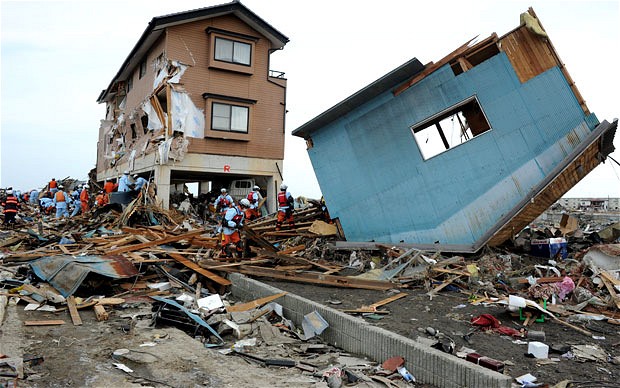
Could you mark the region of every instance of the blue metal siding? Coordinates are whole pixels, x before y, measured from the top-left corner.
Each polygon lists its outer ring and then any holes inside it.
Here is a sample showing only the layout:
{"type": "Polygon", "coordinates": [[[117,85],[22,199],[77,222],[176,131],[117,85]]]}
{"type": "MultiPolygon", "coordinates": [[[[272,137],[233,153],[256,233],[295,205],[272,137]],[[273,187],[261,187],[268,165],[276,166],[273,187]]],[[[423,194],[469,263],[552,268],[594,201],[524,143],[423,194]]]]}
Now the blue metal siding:
{"type": "Polygon", "coordinates": [[[594,126],[595,118],[586,121],[582,110],[559,69],[553,68],[523,84],[519,82],[505,54],[501,53],[456,77],[448,66],[442,67],[396,97],[386,92],[312,134],[314,146],[309,152],[318,179],[332,215],[340,218],[347,238],[354,241],[373,240],[391,242],[461,244],[472,244],[528,194],[532,187],[541,181],[594,126]],[[491,125],[491,130],[443,153],[424,161],[410,130],[411,126],[474,95],[475,94],[491,125]]]}

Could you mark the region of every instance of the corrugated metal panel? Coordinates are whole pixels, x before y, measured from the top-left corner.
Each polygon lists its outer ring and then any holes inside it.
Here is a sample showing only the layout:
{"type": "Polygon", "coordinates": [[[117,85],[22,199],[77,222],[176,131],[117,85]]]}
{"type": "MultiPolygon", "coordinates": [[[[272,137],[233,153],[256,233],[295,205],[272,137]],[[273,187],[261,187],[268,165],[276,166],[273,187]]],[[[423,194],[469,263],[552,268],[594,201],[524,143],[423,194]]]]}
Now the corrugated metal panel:
{"type": "Polygon", "coordinates": [[[138,272],[131,262],[124,257],[119,255],[115,256],[84,256],[76,257],[68,255],[59,255],[55,256],[44,257],[33,262],[30,265],[37,276],[48,282],[65,297],[72,295],[81,284],[90,272],[113,278],[127,278],[138,275],[138,272]]]}

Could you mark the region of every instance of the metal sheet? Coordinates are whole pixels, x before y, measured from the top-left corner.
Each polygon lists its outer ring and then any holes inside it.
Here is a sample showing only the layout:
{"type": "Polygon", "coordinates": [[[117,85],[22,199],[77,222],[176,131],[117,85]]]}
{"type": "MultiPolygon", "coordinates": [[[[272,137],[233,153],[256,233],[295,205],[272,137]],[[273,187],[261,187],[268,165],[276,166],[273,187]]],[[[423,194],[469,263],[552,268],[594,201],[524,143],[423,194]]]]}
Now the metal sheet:
{"type": "Polygon", "coordinates": [[[65,297],[71,296],[82,283],[89,273],[93,272],[105,276],[113,278],[127,278],[138,275],[138,272],[131,262],[122,256],[86,256],[76,257],[67,255],[52,256],[44,257],[29,264],[37,276],[49,283],[65,297]]]}

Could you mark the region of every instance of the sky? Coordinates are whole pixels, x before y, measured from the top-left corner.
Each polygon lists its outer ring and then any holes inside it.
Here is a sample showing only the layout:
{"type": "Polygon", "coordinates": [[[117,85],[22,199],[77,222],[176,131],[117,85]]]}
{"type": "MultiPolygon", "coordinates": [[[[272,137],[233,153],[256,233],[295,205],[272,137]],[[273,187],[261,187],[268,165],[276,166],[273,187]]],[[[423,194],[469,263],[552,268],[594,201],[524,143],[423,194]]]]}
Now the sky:
{"type": "MultiPolygon", "coordinates": [[[[291,135],[292,131],[414,57],[424,63],[437,61],[473,37],[485,38],[494,32],[501,36],[519,25],[519,15],[532,6],[590,109],[601,120],[613,121],[620,113],[619,93],[620,1],[537,1],[446,1],[419,2],[408,0],[365,1],[343,0],[315,0],[308,2],[289,0],[242,0],[243,4],[290,39],[285,48],[271,55],[271,69],[284,72],[288,82],[284,179],[293,195],[319,198],[321,194],[303,139],[291,135]]],[[[106,88],[153,17],[225,3],[221,1],[201,0],[166,1],[152,0],[0,1],[1,74],[0,83],[0,186],[26,190],[44,186],[51,177],[84,179],[95,164],[99,124],[105,113],[105,105],[95,102],[101,91],[106,88]]],[[[568,192],[564,197],[620,197],[620,167],[609,159],[568,192]]],[[[616,151],[609,155],[620,163],[620,132],[614,139],[616,151]]]]}

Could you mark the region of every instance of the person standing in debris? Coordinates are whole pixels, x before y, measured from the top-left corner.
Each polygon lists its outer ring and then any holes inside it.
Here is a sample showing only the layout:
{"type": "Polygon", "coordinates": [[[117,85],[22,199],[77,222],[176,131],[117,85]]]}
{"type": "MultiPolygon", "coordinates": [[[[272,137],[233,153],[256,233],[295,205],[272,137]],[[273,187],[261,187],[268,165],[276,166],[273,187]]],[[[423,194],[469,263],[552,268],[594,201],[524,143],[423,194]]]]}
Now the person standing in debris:
{"type": "Polygon", "coordinates": [[[140,191],[142,188],[143,187],[148,185],[148,181],[144,178],[138,175],[139,174],[135,174],[133,175],[134,183],[133,189],[136,191],[140,191]]]}
{"type": "Polygon", "coordinates": [[[58,184],[54,177],[52,178],[50,182],[48,184],[49,191],[53,194],[55,194],[58,190],[58,184]]]}
{"type": "Polygon", "coordinates": [[[63,186],[59,185],[56,193],[54,194],[53,201],[56,208],[56,218],[63,216],[69,217],[68,209],[68,205],[71,201],[70,196],[66,194],[63,190],[63,186]]]}
{"type": "Polygon", "coordinates": [[[90,197],[88,192],[89,186],[90,185],[86,184],[83,187],[82,191],[80,193],[80,201],[82,214],[87,214],[85,213],[89,211],[89,201],[90,197]]]}
{"type": "Polygon", "coordinates": [[[71,213],[70,217],[73,217],[77,215],[81,210],[80,190],[80,186],[77,186],[71,193],[72,203],[74,207],[71,213]]]}
{"type": "Polygon", "coordinates": [[[293,214],[294,206],[294,200],[291,194],[287,191],[288,187],[286,184],[282,183],[280,187],[280,191],[277,196],[278,206],[278,211],[276,225],[276,231],[281,231],[282,223],[286,220],[290,229],[295,227],[293,214]]]}
{"type": "Polygon", "coordinates": [[[33,189],[30,191],[29,202],[30,204],[34,204],[33,205],[38,203],[38,199],[39,193],[37,189],[33,189]]]}
{"type": "Polygon", "coordinates": [[[13,194],[13,190],[9,189],[6,192],[6,196],[3,200],[1,204],[3,208],[4,220],[4,225],[11,225],[15,224],[15,220],[19,207],[18,198],[13,194]]]}
{"type": "Polygon", "coordinates": [[[104,192],[108,194],[114,191],[117,187],[117,185],[109,178],[105,180],[104,187],[104,192]]]}
{"type": "Polygon", "coordinates": [[[258,209],[259,204],[262,199],[262,195],[260,193],[260,186],[255,185],[252,191],[248,194],[247,198],[251,206],[246,210],[245,215],[246,219],[251,220],[258,218],[260,215],[258,209]]]}
{"type": "Polygon", "coordinates": [[[232,198],[227,192],[226,188],[222,188],[221,193],[217,198],[214,203],[214,206],[216,210],[216,213],[220,213],[224,214],[227,210],[229,207],[233,207],[234,206],[234,202],[232,198]]]}
{"type": "Polygon", "coordinates": [[[242,255],[243,249],[241,242],[239,230],[243,225],[245,210],[250,207],[250,203],[246,197],[239,202],[239,206],[230,206],[226,211],[222,223],[222,228],[223,236],[221,256],[229,258],[233,258],[233,248],[238,258],[242,255]]]}
{"type": "Polygon", "coordinates": [[[119,178],[118,187],[118,191],[121,192],[126,192],[130,191],[129,170],[124,170],[123,175],[119,178]]]}

